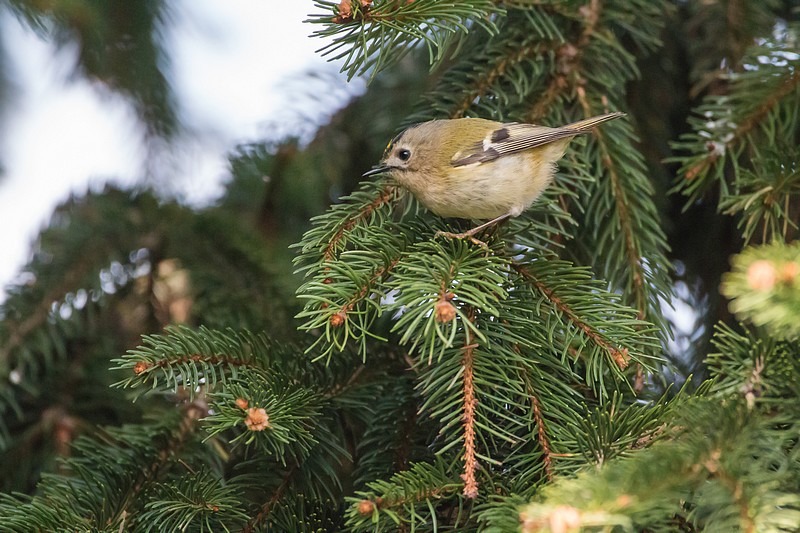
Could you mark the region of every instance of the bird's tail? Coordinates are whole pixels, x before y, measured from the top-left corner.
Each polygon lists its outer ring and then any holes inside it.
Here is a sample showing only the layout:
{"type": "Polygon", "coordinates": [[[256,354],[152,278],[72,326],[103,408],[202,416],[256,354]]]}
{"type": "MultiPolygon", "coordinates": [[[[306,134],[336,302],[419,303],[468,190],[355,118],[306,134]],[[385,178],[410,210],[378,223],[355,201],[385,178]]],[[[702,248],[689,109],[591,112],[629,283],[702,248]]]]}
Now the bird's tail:
{"type": "Polygon", "coordinates": [[[564,129],[570,129],[582,132],[587,132],[596,125],[625,116],[627,114],[620,112],[614,112],[592,117],[579,121],[563,126],[564,129]]]}

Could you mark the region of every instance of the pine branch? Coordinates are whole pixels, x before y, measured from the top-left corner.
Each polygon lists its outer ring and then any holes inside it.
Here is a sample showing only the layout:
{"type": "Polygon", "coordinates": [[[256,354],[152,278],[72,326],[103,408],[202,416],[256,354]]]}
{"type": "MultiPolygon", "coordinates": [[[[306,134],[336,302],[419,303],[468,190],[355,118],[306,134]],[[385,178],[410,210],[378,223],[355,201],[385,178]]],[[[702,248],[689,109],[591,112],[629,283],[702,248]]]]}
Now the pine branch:
{"type": "Polygon", "coordinates": [[[800,312],[800,243],[796,242],[789,245],[778,243],[766,246],[748,248],[732,260],[733,270],[723,276],[721,292],[731,300],[730,308],[739,318],[748,320],[759,326],[764,326],[774,335],[779,338],[796,338],[800,333],[797,317],[800,312]]]}
{"type": "MultiPolygon", "coordinates": [[[[471,500],[478,496],[478,486],[475,473],[479,465],[476,458],[475,429],[475,408],[478,400],[475,395],[474,383],[473,350],[478,346],[473,344],[470,329],[465,328],[465,344],[463,348],[463,412],[464,442],[464,471],[461,477],[464,481],[463,495],[471,500]]],[[[467,319],[474,323],[475,311],[470,308],[467,312],[467,319]]]]}
{"type": "Polygon", "coordinates": [[[785,128],[778,126],[774,139],[770,139],[766,148],[755,148],[755,153],[752,159],[752,169],[740,168],[736,181],[736,190],[720,199],[719,208],[724,214],[733,215],[742,214],[739,223],[746,245],[754,241],[764,243],[772,241],[791,241],[798,227],[797,217],[799,212],[797,199],[800,195],[800,167],[797,163],[800,152],[780,134],[785,128]]]}
{"type": "MultiPolygon", "coordinates": [[[[399,242],[397,248],[389,248],[388,252],[366,250],[349,252],[341,261],[325,263],[323,270],[299,289],[298,296],[307,301],[304,310],[296,316],[307,320],[300,328],[306,330],[324,329],[324,333],[306,351],[311,351],[323,347],[314,359],[329,358],[334,351],[341,352],[345,350],[348,340],[353,339],[358,342],[360,354],[365,358],[367,338],[376,336],[371,327],[381,311],[380,300],[384,297],[383,284],[398,263],[405,243],[399,242]]],[[[385,245],[391,245],[391,239],[398,240],[398,233],[392,227],[383,234],[385,245]]]]}
{"type": "Polygon", "coordinates": [[[153,493],[149,502],[145,504],[143,512],[137,517],[137,523],[144,527],[161,531],[173,531],[184,530],[191,524],[203,531],[228,531],[241,527],[247,518],[242,502],[243,498],[239,492],[239,488],[220,479],[211,471],[205,468],[198,472],[191,472],[169,483],[157,483],[152,488],[153,493]]]}
{"type": "MultiPolygon", "coordinates": [[[[8,319],[3,319],[3,328],[8,338],[0,346],[0,360],[8,365],[14,351],[18,349],[29,335],[44,325],[48,318],[53,316],[53,304],[62,300],[70,291],[74,290],[76,286],[80,286],[80,281],[84,280],[89,272],[93,272],[96,265],[91,261],[82,261],[75,264],[73,268],[67,271],[60,286],[52,288],[47,294],[40,298],[40,302],[32,312],[27,312],[25,318],[20,321],[8,319]]],[[[3,306],[3,314],[12,312],[8,303],[3,306]]]]}
{"type": "Polygon", "coordinates": [[[529,393],[531,397],[531,401],[533,410],[533,414],[537,432],[537,438],[542,451],[542,460],[544,471],[548,481],[552,481],[554,476],[552,465],[552,452],[549,438],[547,432],[540,402],[535,392],[529,385],[529,393]]]}
{"type": "Polygon", "coordinates": [[[301,496],[292,497],[288,496],[276,504],[269,514],[269,519],[260,526],[261,530],[281,532],[314,533],[344,531],[344,506],[342,501],[318,500],[301,496]]]}
{"type": "Polygon", "coordinates": [[[564,313],[567,317],[576,327],[584,332],[596,344],[601,348],[606,351],[619,368],[623,370],[628,366],[630,359],[626,349],[619,350],[610,345],[601,334],[582,321],[571,308],[567,305],[549,288],[536,279],[527,268],[521,265],[514,265],[515,270],[532,283],[560,312],[564,313]]]}
{"type": "MultiPolygon", "coordinates": [[[[580,152],[578,162],[570,165],[570,170],[604,168],[609,180],[599,178],[594,186],[567,202],[569,195],[560,195],[557,200],[564,206],[576,203],[578,207],[589,210],[583,225],[593,229],[591,250],[608,248],[610,243],[623,253],[609,255],[620,262],[594,262],[599,275],[610,282],[611,287],[621,288],[640,312],[642,318],[647,317],[659,325],[663,324],[660,299],[669,293],[667,271],[659,266],[665,264],[666,239],[657,222],[657,211],[652,201],[653,189],[646,179],[642,157],[629,148],[634,134],[623,123],[609,124],[595,132],[599,153],[596,157],[591,149],[580,152]],[[608,223],[609,215],[616,219],[615,223],[608,223]],[[609,205],[606,195],[614,201],[609,205]]],[[[518,113],[528,121],[536,121],[545,116],[555,101],[576,98],[586,117],[608,110],[609,99],[622,92],[624,80],[636,77],[638,73],[633,57],[608,30],[610,25],[621,25],[641,48],[648,49],[658,44],[656,29],[660,26],[661,7],[656,5],[641,5],[641,11],[645,16],[635,21],[631,19],[631,6],[620,7],[612,3],[589,2],[572,15],[582,23],[579,32],[572,37],[566,33],[566,43],[560,45],[551,59],[554,63],[549,72],[550,81],[530,106],[518,113]]],[[[569,122],[569,115],[562,113],[560,119],[552,122],[569,122]]]]}
{"type": "Polygon", "coordinates": [[[263,503],[258,513],[250,519],[242,530],[243,533],[252,533],[258,529],[264,522],[273,510],[276,505],[281,499],[293,480],[297,468],[293,466],[288,470],[279,486],[275,490],[268,500],[263,503]]]}
{"type": "Polygon", "coordinates": [[[174,458],[178,456],[197,427],[197,421],[207,414],[208,408],[204,401],[197,400],[182,407],[181,417],[174,432],[169,437],[158,451],[157,460],[151,461],[147,469],[139,470],[139,476],[129,485],[130,490],[123,505],[118,509],[117,514],[111,523],[117,523],[125,520],[130,513],[130,507],[136,504],[143,491],[159,478],[174,458]]]}
{"type": "Polygon", "coordinates": [[[625,526],[636,530],[646,526],[667,531],[683,501],[689,511],[678,512],[695,528],[703,529],[707,525],[733,530],[772,531],[789,531],[800,524],[800,498],[791,490],[793,473],[762,467],[760,460],[784,462],[793,445],[786,446],[790,437],[785,430],[775,428],[783,422],[767,420],[752,412],[740,401],[720,403],[718,399],[693,401],[687,404],[676,422],[677,434],[629,457],[606,465],[597,472],[586,472],[571,480],[563,479],[544,489],[542,503],[532,504],[522,510],[520,517],[525,532],[543,531],[557,523],[569,523],[572,528],[625,526]]]}
{"type": "Polygon", "coordinates": [[[145,335],[142,339],[143,345],[112,361],[117,365],[116,370],[133,372],[133,376],[125,378],[113,386],[125,388],[175,390],[181,386],[191,397],[197,387],[212,387],[218,382],[223,383],[241,369],[260,370],[268,368],[272,359],[281,357],[286,347],[277,348],[265,335],[254,335],[248,332],[237,333],[230,329],[224,332],[214,331],[204,327],[194,330],[184,326],[165,327],[166,335],[145,335]]]}
{"type": "Polygon", "coordinates": [[[461,241],[430,241],[415,245],[398,266],[387,287],[394,295],[394,302],[386,306],[386,311],[398,315],[392,330],[401,333],[399,343],[410,344],[409,353],[418,353],[430,363],[435,359],[440,360],[445,350],[452,347],[461,323],[482,340],[482,335],[467,317],[467,309],[471,307],[494,316],[500,315],[497,304],[507,296],[505,288],[507,263],[502,257],[485,255],[484,251],[461,241]],[[461,317],[461,322],[455,321],[455,317],[461,317]]]}
{"type": "Polygon", "coordinates": [[[780,1],[768,0],[761,2],[749,2],[741,0],[726,0],[712,4],[704,3],[686,5],[689,19],[685,25],[688,53],[690,57],[690,80],[693,84],[687,94],[692,100],[705,91],[711,94],[725,92],[726,74],[732,71],[741,71],[743,67],[743,60],[748,48],[759,38],[770,35],[773,31],[776,17],[782,17],[780,1]]]}
{"type": "Polygon", "coordinates": [[[730,132],[723,136],[726,140],[720,144],[709,141],[706,146],[707,150],[706,154],[694,160],[688,168],[681,169],[684,177],[688,181],[697,179],[702,180],[713,167],[724,160],[724,155],[729,152],[734,152],[739,144],[745,142],[752,130],[756,129],[775,107],[794,92],[800,82],[800,70],[791,69],[786,72],[790,73],[764,101],[748,115],[744,117],[743,121],[730,132]]]}
{"type": "Polygon", "coordinates": [[[300,272],[320,261],[331,261],[337,259],[342,252],[348,248],[351,238],[359,238],[357,230],[364,226],[381,224],[389,221],[396,212],[396,207],[405,192],[385,180],[375,180],[362,183],[361,188],[350,196],[344,197],[326,213],[312,219],[313,228],[304,234],[301,244],[295,246],[301,249],[295,262],[300,272]]]}
{"type": "Polygon", "coordinates": [[[414,382],[407,375],[396,378],[389,378],[371,395],[373,408],[369,416],[369,424],[358,446],[356,454],[356,469],[354,473],[354,485],[357,490],[363,489],[367,483],[376,479],[385,479],[397,472],[408,468],[409,463],[431,459],[432,455],[428,447],[427,436],[437,431],[422,420],[418,413],[418,396],[414,391],[414,382]]]}
{"type": "Polygon", "coordinates": [[[489,0],[475,0],[446,4],[433,0],[417,0],[413,2],[400,2],[392,0],[344,0],[338,5],[333,1],[316,0],[316,7],[335,14],[331,18],[329,14],[314,15],[307,22],[325,24],[325,28],[313,32],[315,36],[333,39],[320,50],[323,56],[330,56],[331,60],[345,59],[341,71],[347,73],[348,79],[371,71],[372,78],[379,72],[395,64],[410,50],[420,44],[424,44],[428,51],[429,61],[432,65],[445,57],[447,51],[476,25],[494,33],[493,15],[502,13],[502,9],[489,0]]]}
{"type": "MultiPolygon", "coordinates": [[[[719,183],[724,197],[731,185],[724,178],[724,169],[728,161],[735,162],[764,136],[769,137],[775,121],[785,108],[796,109],[800,103],[800,61],[793,55],[794,43],[789,39],[771,40],[749,49],[743,61],[750,68],[740,73],[729,73],[730,84],[729,95],[707,97],[696,113],[696,117],[689,120],[695,132],[683,136],[673,147],[686,153],[673,160],[682,163],[676,188],[689,198],[688,203],[694,202],[715,183],[719,183]]],[[[797,32],[796,25],[790,31],[797,32]]]]}
{"type": "MultiPolygon", "coordinates": [[[[624,308],[617,307],[618,315],[590,325],[572,306],[581,306],[582,312],[586,312],[586,304],[581,296],[581,290],[598,290],[588,288],[580,289],[578,285],[566,284],[565,280],[571,275],[576,283],[589,282],[589,278],[584,271],[574,269],[567,275],[568,264],[550,259],[545,266],[541,261],[530,262],[526,264],[512,263],[514,270],[536,289],[554,309],[558,316],[564,315],[569,327],[581,332],[589,343],[607,356],[617,369],[624,370],[628,365],[632,357],[642,364],[648,365],[647,358],[635,347],[639,341],[643,341],[642,347],[654,349],[656,345],[654,339],[641,337],[637,329],[645,327],[645,323],[626,315],[624,308]],[[629,344],[618,347],[613,345],[606,335],[612,328],[632,328],[625,333],[623,329],[617,329],[616,334],[617,343],[626,338],[629,344]]],[[[598,307],[597,312],[609,312],[612,308],[604,304],[603,311],[598,307]]],[[[589,313],[595,322],[598,318],[600,313],[589,313]]],[[[609,294],[609,304],[614,298],[609,294]]],[[[590,352],[584,356],[591,358],[590,352]]]]}
{"type": "Polygon", "coordinates": [[[369,484],[370,491],[356,491],[356,497],[346,498],[352,505],[347,511],[347,524],[354,532],[363,531],[373,531],[377,524],[398,527],[396,525],[436,523],[437,517],[437,508],[450,504],[463,488],[462,483],[456,481],[449,475],[446,463],[441,459],[431,463],[416,463],[407,470],[394,475],[387,481],[378,480],[369,484]]]}
{"type": "Polygon", "coordinates": [[[116,527],[136,520],[148,490],[160,479],[179,456],[184,452],[199,419],[205,414],[205,407],[200,401],[184,406],[179,417],[169,416],[156,425],[137,425],[105,430],[94,438],[82,437],[74,443],[75,456],[64,460],[64,475],[44,475],[37,496],[29,499],[4,495],[0,501],[0,521],[11,531],[27,532],[52,530],[54,526],[81,529],[87,528],[101,530],[109,526],[116,527]],[[52,522],[66,518],[67,522],[52,522]]]}
{"type": "MultiPolygon", "coordinates": [[[[462,118],[474,104],[486,95],[492,86],[510,71],[516,69],[523,62],[540,58],[554,47],[548,43],[525,44],[519,45],[515,43],[513,51],[503,55],[497,63],[487,70],[480,71],[479,78],[472,81],[472,92],[460,93],[461,99],[454,107],[448,118],[462,118]]],[[[521,90],[519,92],[523,94],[527,91],[521,90]]]]}
{"type": "Polygon", "coordinates": [[[380,208],[392,200],[398,195],[395,186],[387,185],[382,188],[377,196],[368,204],[352,215],[341,220],[338,227],[326,246],[323,255],[323,260],[330,261],[336,258],[336,251],[340,246],[347,232],[351,231],[356,225],[369,220],[374,211],[380,208]]]}
{"type": "Polygon", "coordinates": [[[794,400],[800,395],[800,360],[798,356],[798,340],[785,340],[761,330],[742,328],[735,330],[731,327],[721,323],[716,326],[712,343],[716,351],[709,354],[707,361],[709,372],[716,380],[714,392],[719,397],[737,397],[752,407],[761,402],[774,405],[781,405],[784,410],[797,411],[794,400]]]}
{"type": "Polygon", "coordinates": [[[206,418],[204,426],[210,438],[225,436],[225,440],[234,446],[241,443],[248,447],[257,448],[263,457],[270,457],[283,466],[302,463],[318,443],[314,435],[314,428],[320,423],[322,400],[319,394],[298,385],[285,383],[286,379],[280,375],[280,369],[274,369],[270,372],[247,372],[245,377],[227,382],[222,390],[211,395],[214,413],[206,418]]]}

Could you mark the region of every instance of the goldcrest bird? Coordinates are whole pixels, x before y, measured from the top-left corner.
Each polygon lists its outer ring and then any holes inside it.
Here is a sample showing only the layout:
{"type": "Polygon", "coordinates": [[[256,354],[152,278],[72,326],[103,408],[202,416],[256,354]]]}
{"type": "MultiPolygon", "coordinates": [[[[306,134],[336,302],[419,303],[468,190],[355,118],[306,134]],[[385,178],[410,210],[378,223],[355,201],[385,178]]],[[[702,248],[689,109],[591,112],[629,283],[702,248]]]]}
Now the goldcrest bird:
{"type": "Polygon", "coordinates": [[[520,123],[503,123],[477,118],[434,120],[412,126],[397,135],[389,144],[379,165],[363,175],[369,176],[385,172],[414,195],[426,207],[438,216],[490,220],[464,233],[437,232],[452,238],[468,238],[479,244],[474,234],[505,219],[518,216],[534,202],[551,182],[556,170],[556,163],[564,154],[569,141],[575,136],[588,133],[598,124],[624,116],[624,112],[615,112],[593,117],[556,128],[520,123]]]}

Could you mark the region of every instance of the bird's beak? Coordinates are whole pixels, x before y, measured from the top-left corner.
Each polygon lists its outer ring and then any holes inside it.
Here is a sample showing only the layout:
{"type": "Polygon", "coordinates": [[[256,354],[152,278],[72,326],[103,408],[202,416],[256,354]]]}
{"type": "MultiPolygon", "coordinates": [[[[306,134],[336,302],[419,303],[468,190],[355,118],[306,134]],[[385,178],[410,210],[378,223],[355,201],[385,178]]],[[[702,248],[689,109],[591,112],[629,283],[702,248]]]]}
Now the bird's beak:
{"type": "Polygon", "coordinates": [[[382,173],[387,171],[391,168],[385,165],[379,165],[366,172],[361,176],[363,177],[367,177],[382,173]]]}

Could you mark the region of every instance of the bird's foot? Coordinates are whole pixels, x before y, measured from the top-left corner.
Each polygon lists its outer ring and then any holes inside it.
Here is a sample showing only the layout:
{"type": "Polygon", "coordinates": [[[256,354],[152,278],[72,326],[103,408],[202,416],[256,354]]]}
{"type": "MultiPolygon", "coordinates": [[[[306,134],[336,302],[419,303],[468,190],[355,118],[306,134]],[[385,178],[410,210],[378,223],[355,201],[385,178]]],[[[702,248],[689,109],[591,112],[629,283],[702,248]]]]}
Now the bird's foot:
{"type": "Polygon", "coordinates": [[[444,231],[437,231],[433,238],[444,237],[451,239],[468,239],[474,244],[488,251],[489,251],[489,246],[485,242],[478,239],[474,236],[476,232],[472,230],[460,233],[455,233],[444,231]]]}

